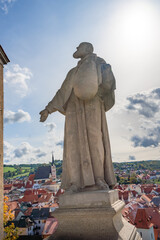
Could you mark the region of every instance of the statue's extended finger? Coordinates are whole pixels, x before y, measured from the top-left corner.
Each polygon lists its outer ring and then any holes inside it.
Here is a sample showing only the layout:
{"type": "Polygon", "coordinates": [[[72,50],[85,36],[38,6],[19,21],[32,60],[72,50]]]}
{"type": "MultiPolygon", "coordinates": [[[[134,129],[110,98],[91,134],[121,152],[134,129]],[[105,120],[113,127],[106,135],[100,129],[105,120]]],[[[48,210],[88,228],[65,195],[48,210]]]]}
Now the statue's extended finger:
{"type": "Polygon", "coordinates": [[[41,114],[42,114],[44,110],[43,110],[38,113],[41,114]]]}

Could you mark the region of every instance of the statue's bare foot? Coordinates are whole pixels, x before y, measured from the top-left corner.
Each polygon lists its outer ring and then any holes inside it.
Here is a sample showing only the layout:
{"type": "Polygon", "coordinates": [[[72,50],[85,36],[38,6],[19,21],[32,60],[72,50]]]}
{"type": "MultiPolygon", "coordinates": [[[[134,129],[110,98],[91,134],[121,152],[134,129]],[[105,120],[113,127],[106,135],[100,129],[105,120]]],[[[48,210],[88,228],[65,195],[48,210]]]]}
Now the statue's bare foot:
{"type": "Polygon", "coordinates": [[[99,179],[96,180],[96,184],[98,188],[98,189],[103,190],[109,190],[109,186],[108,185],[105,181],[105,180],[97,178],[99,179]]]}
{"type": "Polygon", "coordinates": [[[74,184],[73,184],[67,189],[66,189],[65,193],[68,194],[70,194],[75,193],[79,191],[79,188],[74,184]]]}

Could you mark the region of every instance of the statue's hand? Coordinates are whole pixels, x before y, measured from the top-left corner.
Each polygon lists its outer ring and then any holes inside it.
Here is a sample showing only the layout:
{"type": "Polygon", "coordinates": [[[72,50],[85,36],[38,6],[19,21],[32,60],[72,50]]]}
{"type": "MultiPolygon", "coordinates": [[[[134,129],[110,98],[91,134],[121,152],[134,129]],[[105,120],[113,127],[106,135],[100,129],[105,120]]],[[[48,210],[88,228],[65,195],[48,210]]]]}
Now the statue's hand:
{"type": "Polygon", "coordinates": [[[47,109],[42,110],[39,114],[41,115],[40,118],[40,122],[44,122],[47,118],[49,113],[47,109]]]}

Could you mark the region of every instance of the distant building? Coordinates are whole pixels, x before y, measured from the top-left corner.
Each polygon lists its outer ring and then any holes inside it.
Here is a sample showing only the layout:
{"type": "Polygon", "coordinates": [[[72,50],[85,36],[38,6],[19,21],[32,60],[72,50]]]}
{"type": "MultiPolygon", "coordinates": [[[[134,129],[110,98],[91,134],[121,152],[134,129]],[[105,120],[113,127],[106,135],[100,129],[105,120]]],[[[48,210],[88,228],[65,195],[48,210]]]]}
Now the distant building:
{"type": "Polygon", "coordinates": [[[43,238],[48,237],[53,234],[56,230],[58,226],[58,222],[57,219],[53,218],[48,218],[46,221],[45,225],[44,226],[43,233],[42,231],[43,238]]]}
{"type": "Polygon", "coordinates": [[[40,189],[41,187],[42,186],[38,183],[34,183],[32,188],[35,189],[40,189]]]}
{"type": "Polygon", "coordinates": [[[137,212],[134,224],[135,224],[136,227],[138,232],[139,232],[142,238],[142,239],[149,240],[153,240],[155,239],[154,235],[154,231],[153,226],[154,226],[151,221],[151,216],[149,216],[146,210],[147,209],[139,208],[137,211],[137,212]]]}
{"type": "Polygon", "coordinates": [[[160,216],[159,209],[155,207],[151,207],[147,206],[146,201],[142,200],[145,199],[143,195],[143,199],[138,197],[136,201],[134,200],[128,203],[122,210],[122,215],[126,220],[127,221],[135,226],[142,237],[142,239],[147,240],[159,240],[160,238],[160,216]]]}
{"type": "Polygon", "coordinates": [[[50,180],[55,180],[56,178],[56,167],[54,163],[54,157],[52,152],[52,161],[51,165],[47,166],[43,166],[39,167],[35,174],[34,181],[34,182],[38,183],[40,181],[43,183],[50,180]]]}
{"type": "Polygon", "coordinates": [[[35,224],[34,223],[34,227],[28,229],[29,233],[29,235],[42,235],[42,234],[47,218],[49,218],[50,214],[49,212],[49,208],[36,208],[32,210],[31,216],[30,216],[32,220],[33,220],[35,224]]]}
{"type": "Polygon", "coordinates": [[[160,196],[156,196],[152,198],[151,203],[153,206],[158,207],[160,206],[160,196]]]}
{"type": "Polygon", "coordinates": [[[52,152],[52,159],[51,170],[52,178],[51,176],[52,180],[54,180],[56,179],[56,168],[53,154],[52,152]]]}

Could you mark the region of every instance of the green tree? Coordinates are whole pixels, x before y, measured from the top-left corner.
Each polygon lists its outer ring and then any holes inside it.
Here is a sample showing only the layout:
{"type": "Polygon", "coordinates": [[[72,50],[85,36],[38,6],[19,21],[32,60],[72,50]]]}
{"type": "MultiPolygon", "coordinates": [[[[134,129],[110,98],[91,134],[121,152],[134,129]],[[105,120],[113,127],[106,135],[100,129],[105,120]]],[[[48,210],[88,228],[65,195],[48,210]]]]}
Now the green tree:
{"type": "Polygon", "coordinates": [[[5,203],[9,200],[8,199],[7,197],[4,197],[4,202],[3,215],[4,231],[4,236],[3,240],[14,240],[18,239],[18,228],[15,228],[14,224],[12,223],[11,225],[7,226],[6,226],[8,221],[12,221],[14,217],[14,216],[11,212],[11,210],[9,210],[8,205],[5,203]]]}

